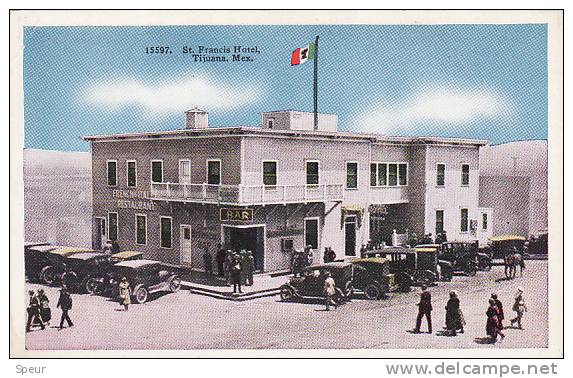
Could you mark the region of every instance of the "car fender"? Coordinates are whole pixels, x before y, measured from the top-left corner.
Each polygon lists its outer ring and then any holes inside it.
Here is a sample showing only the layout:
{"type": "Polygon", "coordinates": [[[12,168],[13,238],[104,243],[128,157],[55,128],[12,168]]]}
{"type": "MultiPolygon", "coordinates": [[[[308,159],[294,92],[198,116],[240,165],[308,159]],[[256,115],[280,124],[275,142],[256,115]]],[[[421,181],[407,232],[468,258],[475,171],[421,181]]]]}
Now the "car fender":
{"type": "Polygon", "coordinates": [[[286,283],[282,285],[281,288],[283,287],[287,287],[292,290],[295,296],[299,297],[301,296],[299,291],[293,285],[289,283],[286,283]]]}

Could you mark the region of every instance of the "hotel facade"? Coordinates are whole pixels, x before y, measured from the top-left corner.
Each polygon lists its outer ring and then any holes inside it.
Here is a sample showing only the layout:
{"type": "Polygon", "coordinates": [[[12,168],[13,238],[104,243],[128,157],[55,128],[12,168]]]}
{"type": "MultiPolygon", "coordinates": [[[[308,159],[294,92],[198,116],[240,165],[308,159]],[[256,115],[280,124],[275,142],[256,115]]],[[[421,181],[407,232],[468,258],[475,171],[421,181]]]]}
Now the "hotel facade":
{"type": "Polygon", "coordinates": [[[322,261],[323,248],[332,246],[338,257],[358,255],[362,245],[368,242],[392,244],[402,235],[414,232],[418,235],[446,231],[449,240],[478,240],[483,245],[491,235],[492,209],[479,207],[479,151],[488,142],[481,140],[422,137],[394,137],[337,131],[337,116],[319,113],[318,128],[314,128],[313,113],[290,110],[261,113],[261,127],[209,128],[207,113],[196,108],[185,112],[184,128],[178,130],[82,137],[91,143],[93,191],[93,246],[98,249],[106,239],[115,239],[122,250],[139,250],[148,258],[188,267],[195,270],[204,270],[202,253],[207,249],[214,259],[218,242],[228,249],[245,249],[254,251],[256,270],[269,272],[288,269],[293,249],[310,245],[314,252],[314,261],[322,261]]]}

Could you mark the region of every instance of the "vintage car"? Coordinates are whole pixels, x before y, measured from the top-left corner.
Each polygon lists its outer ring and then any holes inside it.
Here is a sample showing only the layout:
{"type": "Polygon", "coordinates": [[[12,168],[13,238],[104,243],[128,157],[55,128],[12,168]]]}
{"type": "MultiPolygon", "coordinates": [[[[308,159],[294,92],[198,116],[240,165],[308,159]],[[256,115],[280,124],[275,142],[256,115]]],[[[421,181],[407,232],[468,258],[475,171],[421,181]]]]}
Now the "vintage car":
{"type": "Polygon", "coordinates": [[[334,299],[338,304],[350,299],[353,293],[353,264],[346,262],[332,262],[322,264],[309,266],[304,268],[300,277],[291,277],[289,281],[280,287],[280,298],[285,301],[296,300],[305,297],[324,297],[324,283],[326,279],[326,273],[329,272],[334,280],[337,291],[334,299]]]}
{"type": "Polygon", "coordinates": [[[117,296],[119,292],[118,286],[121,279],[125,276],[132,290],[132,297],[135,303],[144,304],[149,298],[150,294],[161,292],[177,292],[181,287],[181,277],[176,273],[174,268],[155,260],[139,259],[119,262],[111,266],[111,273],[105,278],[107,279],[99,289],[99,293],[107,292],[112,296],[117,296]]]}
{"type": "Polygon", "coordinates": [[[503,258],[509,253],[512,253],[515,249],[519,253],[523,254],[527,252],[526,244],[526,238],[522,236],[514,235],[502,235],[500,236],[496,236],[489,238],[489,248],[492,258],[498,259],[503,258]]]}
{"type": "Polygon", "coordinates": [[[432,285],[441,280],[447,281],[451,280],[453,273],[451,267],[451,263],[438,259],[438,252],[436,248],[430,247],[418,247],[414,248],[402,247],[387,247],[385,248],[368,251],[363,254],[367,257],[383,257],[389,260],[390,272],[395,274],[395,279],[400,291],[409,291],[411,286],[432,285]]]}
{"type": "Polygon", "coordinates": [[[544,255],[548,253],[548,230],[543,230],[531,236],[527,243],[527,253],[531,255],[544,255]]]}
{"type": "Polygon", "coordinates": [[[112,264],[110,255],[99,252],[91,251],[72,254],[60,260],[58,265],[53,265],[55,274],[59,274],[62,278],[58,279],[71,291],[85,293],[90,291],[89,282],[93,279],[103,277],[109,272],[112,264]]]}
{"type": "Polygon", "coordinates": [[[30,246],[25,251],[25,269],[26,275],[30,281],[41,282],[50,285],[57,283],[61,277],[61,273],[57,267],[61,266],[62,261],[67,257],[77,253],[88,252],[93,252],[92,250],[83,248],[49,245],[30,246]]]}
{"type": "Polygon", "coordinates": [[[143,258],[143,253],[138,251],[122,251],[115,254],[111,255],[111,261],[115,263],[122,262],[120,261],[138,260],[143,258]]]}
{"type": "MultiPolygon", "coordinates": [[[[478,267],[478,256],[479,250],[477,241],[449,241],[441,244],[441,248],[439,250],[439,258],[443,260],[451,262],[454,272],[461,272],[472,277],[476,274],[478,267]]],[[[484,255],[484,260],[483,264],[491,266],[491,259],[488,265],[484,255]]]]}
{"type": "Polygon", "coordinates": [[[377,257],[370,258],[359,258],[350,260],[354,267],[352,284],[355,291],[361,291],[369,299],[378,299],[383,298],[387,293],[399,289],[394,274],[390,273],[390,263],[388,259],[377,257]]]}

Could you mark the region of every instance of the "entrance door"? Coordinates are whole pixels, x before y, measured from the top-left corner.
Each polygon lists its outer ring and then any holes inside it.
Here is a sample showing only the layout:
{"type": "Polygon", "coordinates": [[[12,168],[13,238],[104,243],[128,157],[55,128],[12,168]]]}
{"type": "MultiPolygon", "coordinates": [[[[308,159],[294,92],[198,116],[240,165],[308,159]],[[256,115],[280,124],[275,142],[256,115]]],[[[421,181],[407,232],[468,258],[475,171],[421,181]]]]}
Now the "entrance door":
{"type": "Polygon", "coordinates": [[[106,219],[102,217],[95,217],[94,232],[93,248],[97,250],[102,250],[107,240],[106,223],[106,219]]]}
{"type": "Polygon", "coordinates": [[[191,182],[191,164],[190,160],[179,160],[179,183],[184,184],[190,184],[191,182]]]}
{"type": "Polygon", "coordinates": [[[234,251],[246,250],[253,252],[255,271],[263,272],[264,269],[264,227],[260,226],[254,226],[252,227],[224,227],[225,246],[226,245],[234,251]]]}
{"type": "Polygon", "coordinates": [[[356,216],[347,216],[345,222],[345,256],[356,256],[356,216]]]}
{"type": "Polygon", "coordinates": [[[180,225],[180,258],[182,264],[191,265],[192,263],[192,250],[191,231],[191,227],[188,225],[180,225]]]}

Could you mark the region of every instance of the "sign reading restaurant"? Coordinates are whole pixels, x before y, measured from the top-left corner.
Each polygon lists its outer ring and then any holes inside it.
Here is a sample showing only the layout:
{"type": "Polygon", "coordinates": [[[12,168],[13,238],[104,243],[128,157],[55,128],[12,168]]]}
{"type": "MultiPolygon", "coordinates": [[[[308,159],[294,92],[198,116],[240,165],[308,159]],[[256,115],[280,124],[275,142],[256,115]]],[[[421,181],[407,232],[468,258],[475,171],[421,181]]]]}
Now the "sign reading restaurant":
{"type": "Polygon", "coordinates": [[[249,208],[220,208],[220,221],[253,221],[253,209],[249,208]]]}
{"type": "Polygon", "coordinates": [[[118,190],[112,190],[112,197],[117,199],[117,207],[120,208],[140,210],[154,211],[155,207],[153,202],[147,199],[148,195],[148,191],[130,190],[118,190]]]}

